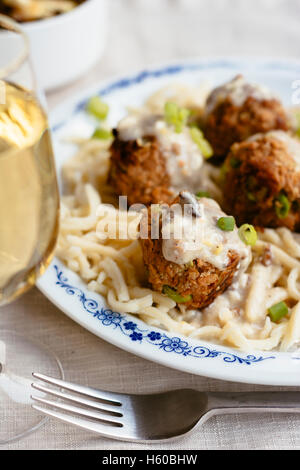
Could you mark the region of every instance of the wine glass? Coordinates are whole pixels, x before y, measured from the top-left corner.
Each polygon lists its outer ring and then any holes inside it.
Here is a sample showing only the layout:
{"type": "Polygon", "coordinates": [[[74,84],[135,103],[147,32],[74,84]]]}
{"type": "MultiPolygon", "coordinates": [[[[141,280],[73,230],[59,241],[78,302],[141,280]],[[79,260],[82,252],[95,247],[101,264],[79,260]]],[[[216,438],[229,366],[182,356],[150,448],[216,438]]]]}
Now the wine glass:
{"type": "MultiPolygon", "coordinates": [[[[4,15],[0,15],[0,307],[12,301],[34,285],[37,277],[44,272],[50,261],[54,252],[58,231],[59,209],[59,198],[53,153],[47,118],[39,100],[29,55],[29,40],[18,24],[4,15]]],[[[30,395],[31,373],[36,370],[62,377],[62,367],[54,356],[42,346],[12,332],[0,330],[0,444],[6,443],[25,435],[45,422],[45,418],[32,409],[30,395]]]]}

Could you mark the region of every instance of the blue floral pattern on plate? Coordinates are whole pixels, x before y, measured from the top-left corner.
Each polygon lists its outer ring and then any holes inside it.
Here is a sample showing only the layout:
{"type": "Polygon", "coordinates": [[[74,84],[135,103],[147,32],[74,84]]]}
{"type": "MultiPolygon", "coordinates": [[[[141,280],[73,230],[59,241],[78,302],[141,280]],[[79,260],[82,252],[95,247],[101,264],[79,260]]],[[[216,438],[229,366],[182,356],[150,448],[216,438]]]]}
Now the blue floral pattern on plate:
{"type": "Polygon", "coordinates": [[[142,329],[125,314],[115,312],[108,308],[99,307],[98,302],[94,299],[88,298],[84,291],[77,287],[71,285],[61,269],[55,264],[54,268],[56,272],[56,285],[64,289],[67,294],[72,296],[76,296],[82,305],[85,311],[101,322],[104,327],[108,327],[119,330],[130,340],[141,344],[146,342],[160,349],[167,353],[171,353],[179,355],[192,357],[201,359],[206,358],[220,358],[226,363],[235,363],[249,365],[259,363],[266,360],[275,359],[274,355],[268,357],[249,355],[243,357],[239,355],[221,350],[211,349],[205,346],[192,346],[185,340],[181,338],[157,331],[152,328],[142,329]]]}

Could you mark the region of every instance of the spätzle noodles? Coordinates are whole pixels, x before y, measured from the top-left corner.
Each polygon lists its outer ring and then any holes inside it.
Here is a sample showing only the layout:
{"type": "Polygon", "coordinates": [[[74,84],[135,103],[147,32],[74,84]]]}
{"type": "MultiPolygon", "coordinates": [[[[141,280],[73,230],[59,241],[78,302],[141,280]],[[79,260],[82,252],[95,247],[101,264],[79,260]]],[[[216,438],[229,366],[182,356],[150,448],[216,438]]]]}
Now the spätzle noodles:
{"type": "MultiPolygon", "coordinates": [[[[266,351],[275,349],[286,351],[300,345],[300,235],[293,233],[286,228],[268,229],[258,232],[259,239],[252,249],[253,259],[251,265],[241,279],[239,289],[231,286],[208,307],[200,311],[186,310],[183,304],[177,307],[174,301],[164,295],[154,291],[147,286],[142,251],[138,237],[141,214],[118,210],[113,190],[107,184],[109,165],[109,142],[77,139],[78,151],[63,168],[65,195],[62,199],[61,228],[56,253],[63,262],[86,281],[89,289],[104,296],[110,308],[115,311],[137,315],[150,325],[197,339],[206,340],[248,351],[255,349],[266,351]],[[288,315],[275,324],[268,315],[268,309],[281,302],[285,302],[289,309],[288,315]]],[[[207,190],[219,202],[223,201],[220,186],[220,170],[205,161],[200,190],[207,190]]],[[[168,93],[165,88],[148,100],[147,106],[156,109],[160,108],[168,93]]],[[[183,97],[179,103],[189,103],[189,94],[185,102],[183,97]]],[[[169,93],[176,95],[176,86],[169,93]]],[[[199,106],[202,98],[199,92],[199,106]]]]}

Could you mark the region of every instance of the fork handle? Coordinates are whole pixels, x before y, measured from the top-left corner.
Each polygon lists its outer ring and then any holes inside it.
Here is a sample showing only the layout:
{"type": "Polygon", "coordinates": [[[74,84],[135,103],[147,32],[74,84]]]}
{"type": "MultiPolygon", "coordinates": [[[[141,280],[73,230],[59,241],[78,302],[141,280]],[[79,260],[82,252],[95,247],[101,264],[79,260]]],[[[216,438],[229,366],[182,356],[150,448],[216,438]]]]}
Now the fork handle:
{"type": "Polygon", "coordinates": [[[221,393],[216,393],[212,392],[207,394],[208,401],[207,404],[208,411],[217,414],[228,414],[236,412],[275,412],[296,413],[300,413],[300,392],[253,392],[221,393]]]}

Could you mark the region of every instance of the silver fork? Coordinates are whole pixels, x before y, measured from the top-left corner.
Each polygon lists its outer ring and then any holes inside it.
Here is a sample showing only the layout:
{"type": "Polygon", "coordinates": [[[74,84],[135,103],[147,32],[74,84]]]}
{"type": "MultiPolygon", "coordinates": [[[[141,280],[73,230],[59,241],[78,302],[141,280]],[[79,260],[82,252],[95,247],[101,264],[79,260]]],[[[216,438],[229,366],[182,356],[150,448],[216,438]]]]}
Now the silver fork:
{"type": "Polygon", "coordinates": [[[261,412],[259,413],[271,412],[300,413],[300,392],[276,392],[224,393],[201,392],[189,389],[171,391],[164,393],[145,395],[128,395],[99,390],[67,382],[40,374],[34,372],[33,376],[40,381],[32,384],[33,388],[45,394],[53,396],[57,400],[51,400],[43,396],[31,396],[37,404],[33,404],[33,408],[50,416],[71,424],[99,434],[103,437],[127,441],[153,442],[169,440],[185,435],[214,415],[221,414],[261,412]],[[49,384],[57,388],[50,387],[44,384],[49,384]]]}

